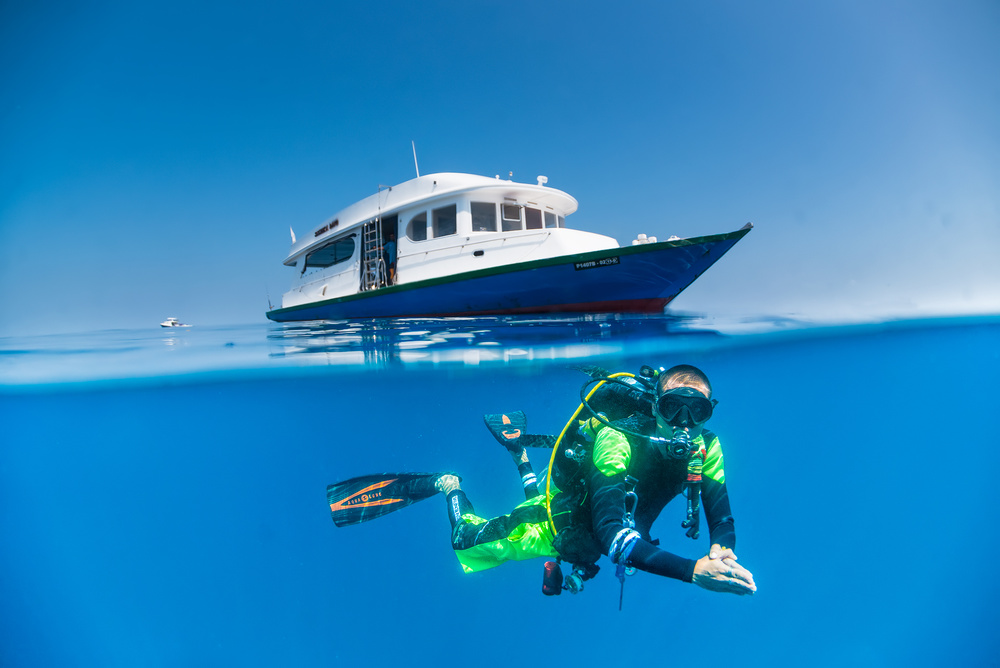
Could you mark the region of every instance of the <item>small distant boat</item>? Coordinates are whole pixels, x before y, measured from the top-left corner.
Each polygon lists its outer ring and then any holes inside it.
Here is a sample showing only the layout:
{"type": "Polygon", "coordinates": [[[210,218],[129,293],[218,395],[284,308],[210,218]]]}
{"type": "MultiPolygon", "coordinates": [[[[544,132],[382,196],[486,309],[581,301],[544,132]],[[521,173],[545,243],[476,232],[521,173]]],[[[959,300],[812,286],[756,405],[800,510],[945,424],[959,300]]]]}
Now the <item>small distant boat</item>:
{"type": "Polygon", "coordinates": [[[609,236],[567,228],[565,219],[577,209],[577,200],[563,191],[546,186],[548,179],[540,175],[535,185],[453,172],[427,175],[385,189],[344,209],[297,240],[292,231],[292,248],[283,263],[296,273],[291,289],[283,294],[280,307],[267,311],[267,317],[275,322],[356,318],[564,313],[662,313],[666,305],[750,231],[752,224],[728,233],[682,239],[674,236],[663,242],[642,234],[626,248],[609,236]]]}
{"type": "Polygon", "coordinates": [[[178,318],[172,317],[168,317],[165,321],[160,323],[161,327],[184,327],[182,328],[190,327],[190,325],[179,322],[178,318]]]}

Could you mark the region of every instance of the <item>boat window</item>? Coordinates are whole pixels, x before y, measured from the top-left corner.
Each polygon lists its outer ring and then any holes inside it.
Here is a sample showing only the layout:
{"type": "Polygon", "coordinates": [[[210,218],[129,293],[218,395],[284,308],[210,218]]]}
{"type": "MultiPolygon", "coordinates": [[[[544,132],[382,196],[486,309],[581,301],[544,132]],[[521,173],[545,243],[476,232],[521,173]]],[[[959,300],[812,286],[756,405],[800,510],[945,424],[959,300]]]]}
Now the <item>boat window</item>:
{"type": "Polygon", "coordinates": [[[355,247],[355,243],[354,234],[349,236],[333,241],[308,254],[306,257],[304,269],[313,268],[326,268],[345,261],[350,260],[354,253],[355,247]]]}
{"type": "Polygon", "coordinates": [[[565,218],[562,216],[558,216],[557,221],[558,219],[558,227],[561,228],[565,228],[565,218]]]}
{"type": "Polygon", "coordinates": [[[457,206],[453,204],[449,206],[433,210],[432,215],[432,227],[433,237],[436,238],[455,234],[457,230],[456,222],[457,218],[457,206]]]}
{"type": "Polygon", "coordinates": [[[527,207],[525,209],[526,229],[542,229],[542,212],[538,209],[527,207]]]}
{"type": "Polygon", "coordinates": [[[507,231],[522,230],[521,217],[521,206],[510,204],[502,204],[502,230],[507,231]]]}
{"type": "Polygon", "coordinates": [[[407,228],[406,236],[413,241],[423,241],[427,239],[427,216],[426,212],[421,212],[409,221],[407,228]]]}
{"type": "Polygon", "coordinates": [[[472,224],[472,232],[495,232],[497,229],[497,218],[496,203],[471,202],[472,224]]]}
{"type": "Polygon", "coordinates": [[[557,222],[556,215],[551,212],[545,212],[544,216],[545,222],[545,228],[553,228],[557,227],[557,222]]]}

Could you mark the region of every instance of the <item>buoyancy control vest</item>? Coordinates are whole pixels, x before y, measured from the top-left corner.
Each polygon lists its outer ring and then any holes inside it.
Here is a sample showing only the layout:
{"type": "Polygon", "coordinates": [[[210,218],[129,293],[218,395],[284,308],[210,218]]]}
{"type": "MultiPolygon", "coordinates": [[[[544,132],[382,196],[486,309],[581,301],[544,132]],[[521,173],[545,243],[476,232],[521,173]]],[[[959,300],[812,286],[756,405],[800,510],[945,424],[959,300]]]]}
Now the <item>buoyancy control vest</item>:
{"type": "Polygon", "coordinates": [[[698,538],[699,529],[701,465],[704,461],[707,446],[716,438],[708,429],[702,432],[703,444],[689,461],[666,460],[650,440],[657,430],[652,407],[655,400],[655,372],[644,366],[638,377],[624,374],[614,378],[602,370],[589,371],[592,379],[580,390],[584,408],[578,417],[575,429],[568,430],[557,444],[550,463],[551,481],[558,490],[549,501],[553,528],[556,532],[554,544],[560,555],[573,563],[592,563],[600,557],[601,547],[592,529],[592,516],[588,494],[587,479],[594,474],[596,467],[593,456],[596,439],[602,430],[610,428],[621,432],[629,442],[632,454],[626,476],[632,483],[653,478],[653,470],[677,469],[670,477],[677,481],[676,487],[659,491],[666,501],[685,490],[688,498],[688,515],[683,525],[689,537],[698,538]],[[585,397],[588,386],[601,380],[606,381],[589,399],[585,397]]]}
{"type": "Polygon", "coordinates": [[[596,564],[602,553],[602,547],[594,533],[587,480],[595,471],[593,454],[596,438],[603,429],[627,425],[634,428],[639,421],[647,422],[652,419],[652,391],[647,384],[630,375],[621,375],[622,380],[601,385],[588,399],[585,394],[592,384],[615,379],[601,369],[585,369],[592,378],[581,390],[583,411],[578,415],[575,428],[557,444],[550,463],[551,480],[558,490],[549,501],[553,529],[556,533],[553,544],[561,557],[573,564],[577,570],[583,569],[592,577],[598,570],[596,564]]]}

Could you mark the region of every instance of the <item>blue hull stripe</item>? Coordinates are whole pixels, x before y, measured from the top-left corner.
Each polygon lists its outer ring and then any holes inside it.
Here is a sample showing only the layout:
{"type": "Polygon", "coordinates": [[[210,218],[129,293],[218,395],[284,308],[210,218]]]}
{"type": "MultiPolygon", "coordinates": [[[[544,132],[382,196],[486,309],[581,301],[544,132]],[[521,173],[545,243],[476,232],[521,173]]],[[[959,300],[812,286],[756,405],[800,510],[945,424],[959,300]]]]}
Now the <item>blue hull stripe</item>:
{"type": "Polygon", "coordinates": [[[751,228],[747,227],[732,233],[672,242],[661,242],[512,265],[383,288],[359,294],[270,311],[266,316],[276,322],[357,318],[559,312],[658,312],[732,247],[751,228]]]}

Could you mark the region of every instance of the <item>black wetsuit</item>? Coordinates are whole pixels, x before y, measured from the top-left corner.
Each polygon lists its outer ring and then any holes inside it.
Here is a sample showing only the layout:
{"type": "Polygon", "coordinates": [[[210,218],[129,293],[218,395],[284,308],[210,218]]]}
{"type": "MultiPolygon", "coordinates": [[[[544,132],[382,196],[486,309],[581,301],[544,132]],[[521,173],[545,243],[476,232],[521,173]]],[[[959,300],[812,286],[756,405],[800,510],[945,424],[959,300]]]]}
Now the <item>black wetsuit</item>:
{"type": "MultiPolygon", "coordinates": [[[[630,437],[631,457],[627,472],[608,476],[595,467],[587,479],[593,531],[606,555],[615,537],[624,527],[626,475],[636,479],[637,504],[634,516],[635,526],[641,537],[634,546],[629,559],[630,565],[645,571],[690,582],[696,562],[657,548],[650,535],[651,526],[668,503],[682,492],[687,476],[687,463],[661,456],[647,440],[630,437]]],[[[708,523],[711,543],[735,549],[735,533],[726,484],[704,475],[701,487],[702,503],[708,523]]],[[[706,446],[718,445],[714,435],[705,432],[706,446]]]]}

